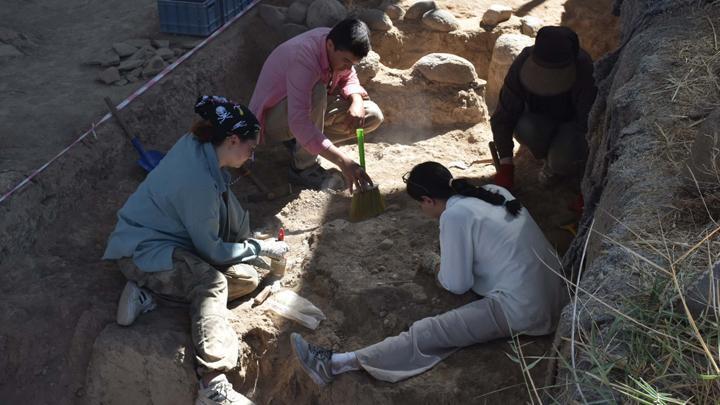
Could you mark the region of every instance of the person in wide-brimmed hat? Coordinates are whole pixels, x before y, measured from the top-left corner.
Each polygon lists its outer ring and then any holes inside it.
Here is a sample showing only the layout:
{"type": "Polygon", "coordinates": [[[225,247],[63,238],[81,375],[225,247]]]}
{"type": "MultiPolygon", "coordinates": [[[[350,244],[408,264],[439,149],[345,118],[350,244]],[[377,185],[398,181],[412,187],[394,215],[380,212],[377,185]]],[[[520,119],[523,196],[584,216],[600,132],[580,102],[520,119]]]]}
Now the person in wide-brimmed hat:
{"type": "Polygon", "coordinates": [[[500,162],[495,179],[495,184],[511,189],[514,183],[513,148],[513,137],[528,148],[536,159],[544,159],[544,165],[538,177],[541,182],[547,184],[555,178],[581,176],[587,156],[587,144],[586,137],[588,115],[597,93],[593,75],[593,63],[591,57],[579,47],[577,33],[566,27],[547,26],[538,32],[534,46],[526,47],[511,65],[501,89],[497,107],[491,118],[492,131],[500,162]]]}

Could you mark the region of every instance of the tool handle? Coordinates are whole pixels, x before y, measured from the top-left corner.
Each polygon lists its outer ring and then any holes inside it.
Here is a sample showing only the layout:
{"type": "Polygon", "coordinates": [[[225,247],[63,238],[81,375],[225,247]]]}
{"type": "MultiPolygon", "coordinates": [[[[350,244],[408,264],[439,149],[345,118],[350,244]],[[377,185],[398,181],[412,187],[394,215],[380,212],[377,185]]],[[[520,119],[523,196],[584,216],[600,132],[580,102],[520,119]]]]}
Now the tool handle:
{"type": "Polygon", "coordinates": [[[135,138],[130,132],[128,128],[125,123],[120,116],[118,111],[113,103],[109,97],[104,97],[104,100],[113,117],[115,118],[125,134],[131,141],[135,138]]]}
{"type": "Polygon", "coordinates": [[[356,130],[356,138],[357,136],[358,149],[360,165],[364,168],[366,167],[365,162],[365,150],[364,145],[365,147],[364,138],[364,130],[363,128],[359,128],[357,129],[356,130]]]}
{"type": "Polygon", "coordinates": [[[278,234],[277,240],[280,241],[284,241],[285,233],[284,228],[280,228],[278,234]]]}
{"type": "Polygon", "coordinates": [[[493,164],[495,166],[496,170],[499,170],[500,166],[500,160],[496,145],[494,141],[490,141],[488,145],[489,146],[489,150],[492,158],[493,164]]]}

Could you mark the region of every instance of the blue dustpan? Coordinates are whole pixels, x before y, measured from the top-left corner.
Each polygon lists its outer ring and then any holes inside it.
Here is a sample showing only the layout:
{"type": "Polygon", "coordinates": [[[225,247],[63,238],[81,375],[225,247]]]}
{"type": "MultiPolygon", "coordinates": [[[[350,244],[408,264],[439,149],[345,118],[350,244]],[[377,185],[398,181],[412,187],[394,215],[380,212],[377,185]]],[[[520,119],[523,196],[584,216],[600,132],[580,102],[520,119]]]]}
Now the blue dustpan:
{"type": "Polygon", "coordinates": [[[120,116],[115,106],[109,98],[105,96],[104,100],[112,115],[117,121],[125,134],[129,138],[131,143],[139,155],[138,165],[148,172],[152,171],[157,166],[164,156],[162,152],[155,150],[145,150],[137,136],[133,136],[120,116]]]}

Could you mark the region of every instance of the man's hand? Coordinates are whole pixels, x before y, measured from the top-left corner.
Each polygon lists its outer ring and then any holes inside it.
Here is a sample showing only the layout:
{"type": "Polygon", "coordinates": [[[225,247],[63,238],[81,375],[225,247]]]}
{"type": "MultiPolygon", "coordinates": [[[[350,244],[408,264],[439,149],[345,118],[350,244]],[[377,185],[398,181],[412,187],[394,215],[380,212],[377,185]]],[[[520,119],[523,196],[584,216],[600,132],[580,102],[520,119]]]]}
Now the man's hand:
{"type": "Polygon", "coordinates": [[[351,194],[356,189],[364,190],[367,189],[373,185],[372,180],[362,167],[357,163],[349,159],[340,166],[346,182],[349,186],[351,194]]]}
{"type": "Polygon", "coordinates": [[[496,173],[494,180],[495,184],[509,190],[513,189],[514,183],[514,164],[505,164],[501,163],[496,173]]]}
{"type": "Polygon", "coordinates": [[[418,267],[418,271],[434,277],[439,273],[441,260],[439,255],[433,252],[425,252],[420,258],[419,266],[418,267]]]}
{"type": "Polygon", "coordinates": [[[348,109],[348,113],[345,122],[348,131],[352,131],[353,129],[362,127],[363,126],[366,113],[365,110],[362,96],[358,94],[351,95],[353,101],[348,109]]]}

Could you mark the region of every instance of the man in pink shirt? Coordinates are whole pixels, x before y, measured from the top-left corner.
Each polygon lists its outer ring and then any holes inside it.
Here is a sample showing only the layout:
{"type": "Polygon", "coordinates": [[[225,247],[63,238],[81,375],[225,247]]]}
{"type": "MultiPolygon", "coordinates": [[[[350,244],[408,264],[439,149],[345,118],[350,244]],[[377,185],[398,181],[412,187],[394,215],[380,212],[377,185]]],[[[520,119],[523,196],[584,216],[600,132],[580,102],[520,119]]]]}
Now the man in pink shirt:
{"type": "Polygon", "coordinates": [[[308,31],[287,41],[276,48],[265,62],[249,105],[250,110],[258,117],[262,127],[260,142],[275,143],[283,142],[290,150],[293,157],[289,175],[291,181],[311,188],[320,189],[328,187],[333,174],[323,169],[317,162],[317,155],[322,156],[337,165],[351,191],[356,187],[365,188],[373,182],[360,165],[340,151],[333,143],[354,138],[356,128],[363,127],[367,133],[376,129],[383,121],[382,112],[374,102],[370,101],[367,92],[360,84],[353,66],[368,54],[371,48],[368,28],[365,23],[356,19],[346,19],[332,28],[319,28],[308,31]]]}

